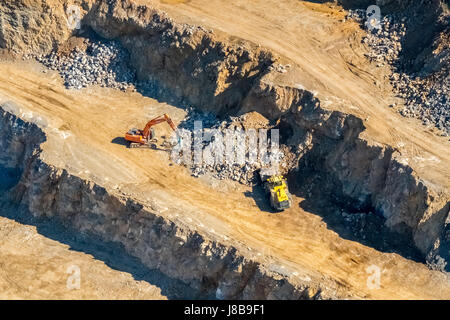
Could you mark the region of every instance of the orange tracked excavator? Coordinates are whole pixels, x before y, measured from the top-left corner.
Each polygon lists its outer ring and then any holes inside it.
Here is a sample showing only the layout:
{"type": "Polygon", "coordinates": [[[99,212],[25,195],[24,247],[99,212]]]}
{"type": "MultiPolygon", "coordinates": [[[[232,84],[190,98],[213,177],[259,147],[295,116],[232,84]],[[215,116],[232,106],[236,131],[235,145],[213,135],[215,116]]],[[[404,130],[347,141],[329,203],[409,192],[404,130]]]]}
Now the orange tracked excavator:
{"type": "Polygon", "coordinates": [[[148,122],[143,130],[138,129],[134,128],[130,129],[125,135],[125,139],[129,144],[129,148],[146,147],[151,147],[155,149],[156,145],[151,143],[156,142],[155,132],[154,131],[153,126],[163,122],[167,122],[171,128],[175,131],[176,127],[172,120],[166,113],[161,116],[159,116],[153,119],[148,122]]]}

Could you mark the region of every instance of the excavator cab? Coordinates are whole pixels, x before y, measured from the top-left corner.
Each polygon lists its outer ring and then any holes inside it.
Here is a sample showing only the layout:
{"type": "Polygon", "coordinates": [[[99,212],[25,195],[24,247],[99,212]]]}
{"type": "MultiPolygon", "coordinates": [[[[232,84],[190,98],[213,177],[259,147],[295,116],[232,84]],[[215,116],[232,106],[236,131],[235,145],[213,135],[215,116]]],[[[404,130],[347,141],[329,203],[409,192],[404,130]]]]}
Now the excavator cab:
{"type": "Polygon", "coordinates": [[[136,128],[133,128],[129,130],[127,134],[131,135],[135,135],[142,134],[139,132],[141,131],[136,128]]]}

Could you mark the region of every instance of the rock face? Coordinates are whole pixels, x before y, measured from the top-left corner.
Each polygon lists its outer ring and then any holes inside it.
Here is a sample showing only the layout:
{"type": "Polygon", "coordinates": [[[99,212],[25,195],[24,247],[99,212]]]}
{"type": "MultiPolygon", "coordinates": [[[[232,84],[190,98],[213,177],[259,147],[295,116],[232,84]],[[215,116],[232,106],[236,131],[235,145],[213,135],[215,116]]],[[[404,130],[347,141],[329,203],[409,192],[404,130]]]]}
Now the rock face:
{"type": "Polygon", "coordinates": [[[70,35],[71,31],[68,27],[63,5],[55,6],[50,5],[44,0],[5,0],[0,5],[0,48],[6,49],[19,53],[35,53],[40,54],[47,53],[52,49],[63,43],[70,35]]]}
{"type": "MultiPolygon", "coordinates": [[[[449,271],[448,231],[449,199],[448,190],[440,190],[430,182],[422,181],[408,165],[403,164],[393,148],[370,143],[359,136],[364,129],[362,120],[352,115],[326,110],[312,93],[302,89],[277,84],[274,80],[277,69],[273,67],[277,59],[273,54],[248,42],[237,43],[202,28],[177,24],[160,11],[123,0],[109,1],[83,2],[83,28],[91,28],[102,37],[119,41],[128,50],[139,80],[147,84],[147,91],[156,98],[176,100],[221,115],[257,111],[271,121],[279,119],[289,127],[292,135],[288,143],[304,151],[296,175],[299,180],[311,175],[325,177],[324,196],[340,198],[344,205],[360,211],[370,210],[377,211],[385,217],[387,225],[412,240],[432,265],[449,271]],[[304,136],[308,142],[308,149],[302,143],[304,136]]],[[[105,211],[95,213],[106,221],[110,231],[101,230],[105,237],[114,237],[111,230],[119,232],[108,220],[118,219],[113,211],[122,208],[122,214],[140,219],[140,209],[129,209],[126,203],[109,195],[99,187],[91,187],[73,177],[37,161],[35,170],[29,169],[21,182],[22,198],[31,212],[38,214],[55,214],[61,210],[64,217],[81,213],[88,222],[93,208],[79,206],[101,199],[114,204],[114,210],[107,204],[105,211]],[[49,200],[41,193],[43,186],[34,191],[32,183],[48,185],[49,200]],[[55,195],[55,188],[49,188],[52,183],[60,184],[60,189],[69,191],[55,195]],[[50,182],[47,177],[55,177],[55,182],[50,182]],[[65,199],[70,193],[74,198],[65,199]],[[41,176],[38,172],[47,172],[41,176]]],[[[60,30],[45,41],[27,43],[27,35],[37,34],[36,29],[27,29],[24,35],[11,32],[14,23],[8,18],[9,24],[1,29],[0,44],[7,49],[15,47],[24,52],[33,51],[48,53],[71,33],[60,23],[60,30]]],[[[31,16],[39,16],[45,6],[43,1],[27,8],[23,1],[16,1],[5,6],[10,15],[32,11],[31,16]]],[[[129,242],[130,250],[147,251],[155,260],[160,253],[129,242]]],[[[62,3],[49,11],[57,16],[53,21],[62,21],[64,12],[62,3]]],[[[168,233],[174,233],[174,227],[161,220],[157,225],[164,226],[168,233]]],[[[244,291],[229,293],[228,297],[239,295],[250,297],[244,291]]],[[[84,221],[79,220],[70,219],[84,229],[84,221]]],[[[197,235],[191,233],[188,238],[195,243],[197,235]]],[[[139,220],[138,228],[144,227],[143,220],[139,220]]],[[[250,272],[253,278],[264,277],[250,272]]],[[[219,265],[210,270],[222,270],[219,265]]],[[[216,248],[214,243],[207,248],[216,248]]]]}

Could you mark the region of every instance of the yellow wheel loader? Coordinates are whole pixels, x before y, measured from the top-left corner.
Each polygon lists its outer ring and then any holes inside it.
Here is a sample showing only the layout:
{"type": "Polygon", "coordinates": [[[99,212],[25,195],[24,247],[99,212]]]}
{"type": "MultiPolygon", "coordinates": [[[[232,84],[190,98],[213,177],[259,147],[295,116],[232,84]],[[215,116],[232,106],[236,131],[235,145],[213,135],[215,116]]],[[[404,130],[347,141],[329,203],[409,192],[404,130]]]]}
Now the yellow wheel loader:
{"type": "Polygon", "coordinates": [[[292,199],[288,189],[286,181],[282,175],[276,174],[268,174],[261,170],[260,174],[264,189],[268,195],[270,200],[270,204],[272,208],[278,211],[282,211],[291,207],[292,203],[292,199]]]}

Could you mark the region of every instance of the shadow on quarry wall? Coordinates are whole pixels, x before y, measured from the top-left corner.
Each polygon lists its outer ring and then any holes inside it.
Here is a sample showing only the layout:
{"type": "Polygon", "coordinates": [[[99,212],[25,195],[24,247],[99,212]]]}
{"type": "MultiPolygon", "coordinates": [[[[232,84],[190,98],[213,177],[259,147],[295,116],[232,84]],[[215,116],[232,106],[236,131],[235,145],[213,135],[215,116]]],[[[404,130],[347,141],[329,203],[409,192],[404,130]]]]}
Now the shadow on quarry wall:
{"type": "Polygon", "coordinates": [[[0,164],[0,193],[4,193],[5,192],[9,189],[11,188],[19,182],[21,176],[21,172],[20,169],[16,168],[8,168],[0,164]]]}
{"type": "Polygon", "coordinates": [[[411,75],[427,76],[444,68],[446,63],[448,69],[448,59],[445,59],[445,51],[438,50],[439,47],[448,47],[448,35],[450,31],[450,16],[444,14],[443,4],[438,0],[434,0],[429,3],[425,11],[421,5],[411,5],[401,12],[401,16],[406,17],[405,23],[407,31],[402,42],[402,47],[397,64],[400,71],[411,75]]]}
{"type": "Polygon", "coordinates": [[[211,299],[214,297],[204,296],[179,280],[171,278],[157,270],[152,270],[145,266],[139,259],[128,254],[121,244],[117,242],[106,242],[102,239],[93,235],[89,235],[70,228],[69,226],[60,224],[56,219],[34,218],[32,214],[27,212],[25,208],[20,208],[4,203],[4,199],[0,199],[1,216],[13,220],[22,224],[35,226],[38,233],[48,238],[70,246],[70,250],[92,255],[95,259],[103,261],[110,268],[131,274],[136,281],[145,281],[161,289],[161,294],[165,296],[169,299],[211,299]]]}
{"type": "Polygon", "coordinates": [[[396,253],[408,259],[423,263],[425,262],[424,256],[413,244],[409,237],[390,230],[385,226],[385,220],[381,214],[377,213],[375,209],[369,205],[362,207],[355,205],[355,201],[351,199],[345,199],[344,195],[339,195],[339,188],[334,187],[335,183],[328,175],[306,168],[300,163],[298,171],[293,171],[288,175],[289,187],[290,191],[297,196],[305,199],[297,205],[307,212],[320,216],[327,225],[327,228],[337,233],[341,238],[358,242],[364,245],[386,253],[396,253]]]}

